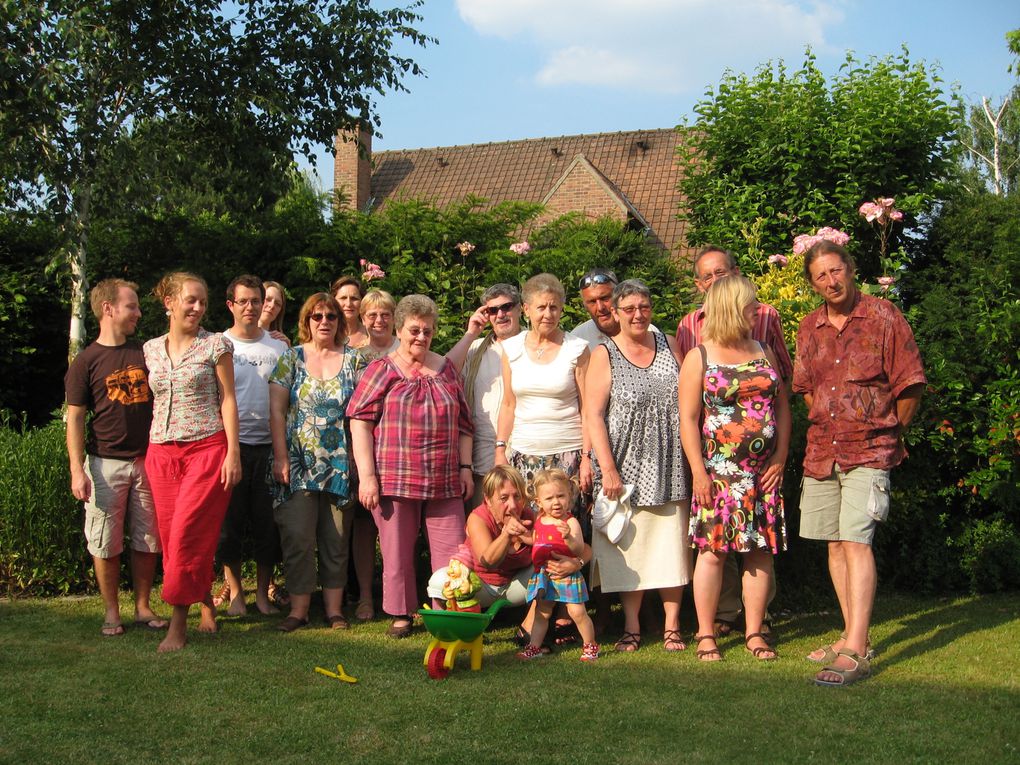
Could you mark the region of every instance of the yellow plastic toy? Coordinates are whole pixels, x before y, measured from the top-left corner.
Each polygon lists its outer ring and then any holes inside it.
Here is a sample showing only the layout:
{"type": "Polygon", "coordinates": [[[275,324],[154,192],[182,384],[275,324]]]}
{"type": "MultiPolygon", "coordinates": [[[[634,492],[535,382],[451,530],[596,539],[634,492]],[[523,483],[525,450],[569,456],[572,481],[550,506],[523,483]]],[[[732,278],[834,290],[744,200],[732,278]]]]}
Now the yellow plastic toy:
{"type": "Polygon", "coordinates": [[[336,673],[321,667],[315,667],[315,672],[323,675],[346,683],[353,684],[358,682],[357,678],[355,678],[347,674],[344,669],[342,664],[336,664],[337,669],[336,673]]]}

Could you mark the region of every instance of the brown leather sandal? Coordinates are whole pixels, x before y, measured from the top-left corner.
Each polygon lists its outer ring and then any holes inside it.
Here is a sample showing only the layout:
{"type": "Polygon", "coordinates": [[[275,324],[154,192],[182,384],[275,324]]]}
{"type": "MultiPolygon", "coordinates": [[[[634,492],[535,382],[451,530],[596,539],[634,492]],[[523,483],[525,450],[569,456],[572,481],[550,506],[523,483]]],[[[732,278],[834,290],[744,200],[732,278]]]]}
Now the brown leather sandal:
{"type": "Polygon", "coordinates": [[[778,658],[778,654],[774,648],[769,644],[767,636],[761,632],[756,632],[745,635],[745,649],[753,655],[758,661],[774,661],[778,658]],[[766,645],[755,648],[750,648],[749,642],[756,638],[761,639],[766,645]]]}
{"type": "MultiPolygon", "coordinates": [[[[715,648],[709,649],[703,649],[697,648],[696,655],[699,660],[707,662],[722,661],[723,657],[717,643],[715,648]],[[715,659],[707,658],[713,655],[719,657],[715,659]]],[[[710,639],[716,641],[716,637],[712,634],[706,635],[695,635],[694,639],[699,647],[703,641],[710,639]]]]}

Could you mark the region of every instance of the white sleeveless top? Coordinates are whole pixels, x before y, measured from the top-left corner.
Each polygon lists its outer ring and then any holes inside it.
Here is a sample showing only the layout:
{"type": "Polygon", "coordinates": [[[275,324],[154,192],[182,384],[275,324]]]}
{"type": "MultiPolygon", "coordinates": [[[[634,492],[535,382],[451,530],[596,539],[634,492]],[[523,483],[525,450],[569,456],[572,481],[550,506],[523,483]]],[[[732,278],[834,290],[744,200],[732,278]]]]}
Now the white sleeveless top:
{"type": "Polygon", "coordinates": [[[548,364],[538,364],[532,361],[525,348],[526,331],[501,342],[511,368],[511,386],[516,399],[514,423],[509,445],[519,453],[536,456],[545,456],[579,449],[583,446],[580,410],[574,372],[578,359],[588,347],[586,340],[564,331],[562,345],[554,359],[548,364]]]}

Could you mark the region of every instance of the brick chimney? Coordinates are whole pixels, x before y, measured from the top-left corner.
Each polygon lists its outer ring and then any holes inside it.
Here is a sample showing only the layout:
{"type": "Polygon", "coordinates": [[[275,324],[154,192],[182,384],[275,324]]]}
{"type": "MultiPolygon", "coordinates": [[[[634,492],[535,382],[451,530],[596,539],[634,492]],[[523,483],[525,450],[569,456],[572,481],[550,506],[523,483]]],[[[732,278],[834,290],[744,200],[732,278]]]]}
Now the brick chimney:
{"type": "Polygon", "coordinates": [[[347,130],[338,131],[335,141],[334,182],[335,191],[343,197],[342,206],[350,210],[365,211],[370,195],[371,165],[371,131],[363,125],[359,125],[357,131],[347,130]],[[362,148],[359,152],[359,142],[362,148]]]}

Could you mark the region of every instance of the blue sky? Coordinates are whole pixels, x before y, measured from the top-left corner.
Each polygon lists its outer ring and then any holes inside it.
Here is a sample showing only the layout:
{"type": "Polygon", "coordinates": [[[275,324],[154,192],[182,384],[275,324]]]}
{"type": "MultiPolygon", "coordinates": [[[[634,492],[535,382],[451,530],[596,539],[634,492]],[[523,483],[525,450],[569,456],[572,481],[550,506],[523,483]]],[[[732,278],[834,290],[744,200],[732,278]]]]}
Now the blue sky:
{"type": "MultiPolygon", "coordinates": [[[[1011,61],[1003,38],[1007,30],[1020,28],[1020,2],[1004,0],[950,2],[943,0],[820,0],[811,3],[798,0],[425,0],[420,29],[439,43],[406,51],[425,69],[428,77],[407,79],[408,93],[387,93],[377,99],[382,137],[374,139],[374,151],[488,142],[534,137],[668,127],[693,118],[692,108],[727,69],[749,73],[763,62],[781,58],[794,68],[803,61],[804,49],[810,44],[823,71],[835,72],[849,49],[862,58],[898,53],[905,43],[912,59],[939,65],[946,84],[956,83],[965,101],[976,102],[984,95],[1001,99],[1017,80],[1007,69],[1011,61]]],[[[332,159],[325,149],[315,163],[323,189],[332,189],[332,159]]]]}

